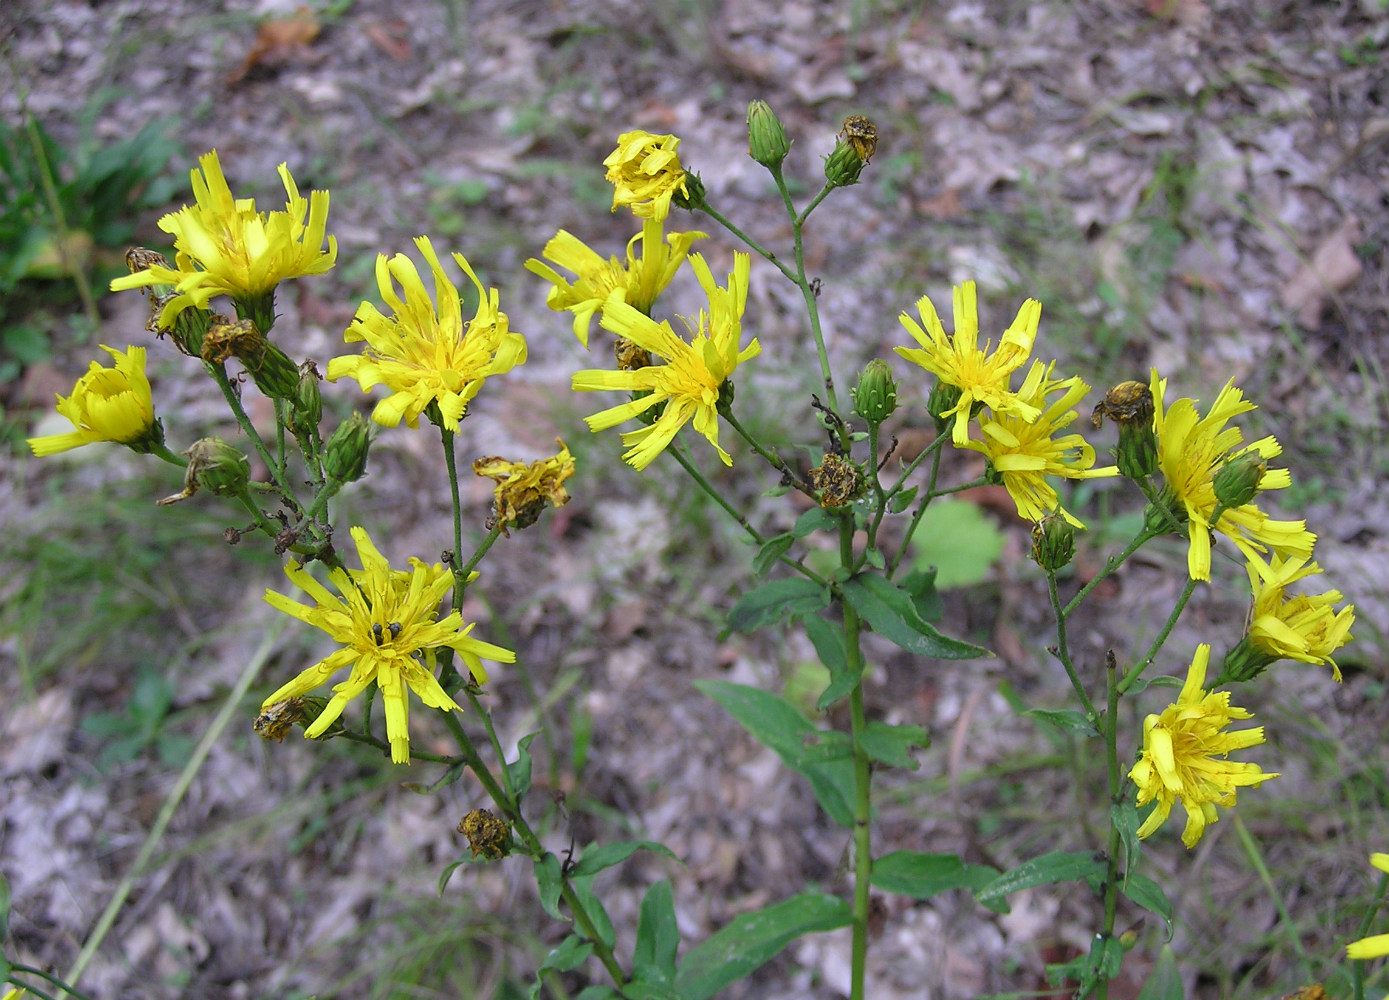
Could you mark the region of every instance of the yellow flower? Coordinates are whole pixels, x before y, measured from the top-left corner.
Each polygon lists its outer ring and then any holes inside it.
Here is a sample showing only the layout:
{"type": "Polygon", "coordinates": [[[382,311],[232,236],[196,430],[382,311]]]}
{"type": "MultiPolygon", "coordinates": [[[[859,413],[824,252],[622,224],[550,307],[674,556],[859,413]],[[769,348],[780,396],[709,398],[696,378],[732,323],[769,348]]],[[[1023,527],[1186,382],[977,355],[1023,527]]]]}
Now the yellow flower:
{"type": "Polygon", "coordinates": [[[557,440],[561,451],[554,456],[531,463],[511,462],[499,457],[484,457],[474,461],[473,468],[476,475],[492,478],[496,481],[491,519],[488,528],[500,525],[503,534],[509,534],[508,527],[524,528],[534,523],[546,505],[561,507],[571,499],[563,483],[574,474],[574,461],[563,440],[557,440]]]}
{"type": "MultiPolygon", "coordinates": [[[[1346,945],[1347,958],[1355,960],[1365,960],[1389,955],[1389,934],[1381,934],[1364,938],[1346,945]]],[[[1389,874],[1389,853],[1375,853],[1371,855],[1370,862],[1372,866],[1385,874],[1389,874]]]]}
{"type": "Polygon", "coordinates": [[[1055,365],[1035,361],[1016,396],[1040,413],[1033,421],[1008,412],[981,417],[982,441],[968,440],[963,447],[985,454],[1016,504],[1020,516],[1035,523],[1056,510],[1073,526],[1084,526],[1061,507],[1055,490],[1046,480],[1046,476],[1085,479],[1117,475],[1116,466],[1094,469],[1095,451],[1079,433],[1053,438],[1054,434],[1074,422],[1078,413],[1072,408],[1090,389],[1078,376],[1059,380],[1051,378],[1055,365]],[[1050,404],[1046,397],[1059,394],[1050,404]]]}
{"type": "Polygon", "coordinates": [[[386,427],[396,427],[403,418],[410,427],[417,427],[419,415],[436,402],[445,428],[454,432],[487,377],[508,372],[528,358],[524,336],[509,331],[507,315],[499,310],[498,291],[485,288],[461,253],[452,255],[476,288],[480,297],[475,317],[464,323],[458,291],[450,280],[427,236],[414,240],[431,267],[438,305],[436,310],[412,260],[403,254],[377,257],[376,276],[382,297],[395,315],[388,317],[367,301],[362,303],[344,336],[347,342],[364,341],[369,345],[365,354],[336,357],[329,362],[327,377],[332,382],[344,376],[355,378],[364,391],[383,383],[393,393],[375,406],[372,419],[386,427]],[[395,281],[400,284],[403,297],[396,292],[395,281]]]}
{"type": "Polygon", "coordinates": [[[694,334],[689,344],[677,336],[668,322],[658,323],[626,303],[611,301],[603,311],[602,326],[663,359],[665,363],[627,371],[584,370],[572,376],[575,391],[616,390],[641,394],[636,399],[585,418],[592,431],[601,431],[664,404],[653,424],[621,435],[628,449],[622,457],[637,470],[645,469],[688,421],[713,444],[725,464],[732,464],[731,458],[718,444],[717,407],[723,383],[738,365],[761,353],[756,338],[740,351],[741,321],[748,289],[750,258],[746,253],[735,253],[735,264],[726,289],[718,286],[701,254],[690,255],[690,262],[709,299],[709,312],[686,320],[694,334]]]}
{"type": "Polygon", "coordinates": [[[644,221],[642,233],[628,241],[626,265],[614,256],[606,260],[569,232],[562,230],[545,245],[543,256],[576,275],[572,283],[543,261],[532,259],[526,262],[527,269],[554,284],[547,297],[547,305],[556,311],[569,310],[574,313],[574,333],[586,348],[592,317],[614,293],[632,307],[649,315],[656,298],[669,285],[696,239],[708,237],[704,232],[672,233],[668,238],[668,244],[662,245],[663,222],[655,218],[644,221]],[[639,238],[642,245],[642,256],[637,258],[633,250],[639,238]]]}
{"type": "Polygon", "coordinates": [[[439,604],[453,586],[453,573],[439,564],[428,565],[412,557],[410,571],[393,571],[361,527],[351,528],[363,570],[333,569],[328,576],[342,597],[335,596],[294,561],[286,566],[286,575],[317,603],[305,606],[278,592],[268,590],[264,599],[275,608],[324,631],[343,646],[272,693],[262,704],[262,708],[311,692],[344,667],[353,666],[348,678],[334,686],[332,699],[304,733],[309,739],[321,735],[341,714],[347,703],[375,681],[382,695],[393,763],[409,763],[408,686],[426,706],[448,710],[459,709],[433,675],[437,648],[454,648],[479,683],[487,679],[480,657],[503,663],[515,662],[515,653],[468,636],[474,625],[463,628],[459,610],[436,621],[439,604]]]}
{"type": "Polygon", "coordinates": [[[1037,406],[1022,400],[1008,389],[1011,375],[1028,359],[1036,335],[1041,313],[1041,303],[1034,299],[1026,299],[1013,323],[1004,334],[996,352],[989,353],[992,342],[987,340],[983,350],[978,349],[978,317],[975,282],[968,281],[953,290],[954,336],[947,337],[930,297],[924,296],[915,303],[926,329],[904,312],[899,319],[922,348],[895,348],[897,353],[936,375],[942,383],[958,388],[961,394],[957,403],[944,416],[954,415],[952,439],[957,448],[964,446],[968,436],[968,423],[976,405],[988,406],[996,414],[1011,413],[1027,421],[1035,420],[1040,412],[1037,406]]]}
{"type": "Polygon", "coordinates": [[[663,220],[669,215],[671,201],[676,191],[688,196],[686,174],[681,166],[677,150],[681,140],[672,134],[656,135],[640,130],[634,130],[619,135],[617,148],[602,162],[607,169],[606,179],[615,187],[612,212],[620,206],[630,206],[637,217],[663,220]]]}
{"type": "Polygon", "coordinates": [[[1284,597],[1286,588],[1294,582],[1322,572],[1320,566],[1303,558],[1286,558],[1275,555],[1269,563],[1255,556],[1249,559],[1247,567],[1254,595],[1253,610],[1248,631],[1249,642],[1272,659],[1290,659],[1313,664],[1329,663],[1333,668],[1334,679],[1339,682],[1343,677],[1331,654],[1352,639],[1349,630],[1354,621],[1354,605],[1348,605],[1336,613],[1331,607],[1343,599],[1340,591],[1332,590],[1319,595],[1296,595],[1284,597]]]}
{"type": "Polygon", "coordinates": [[[159,285],[173,285],[175,293],[163,307],[158,324],[168,330],[178,315],[190,307],[206,309],[211,298],[224,293],[236,300],[239,316],[255,319],[264,333],[273,321],[273,308],[267,301],[277,284],[287,278],[324,273],[335,264],[337,252],[335,237],[327,236],[327,251],[322,250],[330,195],[325,191],[312,191],[307,201],[301,195],[285,163],[277,168],[288,195],[285,211],[257,212],[253,199],[234,199],[223,174],[216,150],[200,158],[201,169],[190,172],[195,204],[164,216],[158,224],[162,230],[173,235],[177,252],[175,269],[154,262],[147,269],[111,281],[112,291],[159,285]]]}
{"type": "Polygon", "coordinates": [[[1228,808],[1235,806],[1237,786],[1258,787],[1263,781],[1280,775],[1262,772],[1257,764],[1227,761],[1228,753],[1264,743],[1263,727],[1231,732],[1222,732],[1231,721],[1251,718],[1249,711],[1229,705],[1230,692],[1206,693],[1204,689],[1210,646],[1199,644],[1177,701],[1158,715],[1147,715],[1144,724],[1144,740],[1140,758],[1128,774],[1138,788],[1137,806],[1153,802],[1157,805],[1136,833],[1146,839],[1166,821],[1174,804],[1180,802],[1188,816],[1181,840],[1189,849],[1199,841],[1207,824],[1218,821],[1217,806],[1228,808]]]}
{"type": "MultiPolygon", "coordinates": [[[[1199,417],[1195,399],[1178,399],[1169,407],[1163,406],[1167,381],[1153,370],[1151,379],[1160,465],[1165,481],[1165,490],[1188,517],[1188,570],[1192,580],[1210,580],[1210,528],[1229,536],[1247,559],[1270,550],[1281,555],[1310,558],[1316,536],[1305,529],[1305,521],[1282,521],[1269,518],[1253,502],[1223,511],[1216,525],[1209,523],[1218,505],[1214,478],[1223,466],[1240,456],[1252,452],[1267,460],[1281,454],[1281,446],[1271,435],[1244,446],[1241,430],[1227,424],[1233,417],[1256,409],[1230,381],[1225,384],[1205,417],[1199,417]]],[[[1265,470],[1258,480],[1258,491],[1286,488],[1292,482],[1287,469],[1265,470]]]]}
{"type": "Polygon", "coordinates": [[[77,381],[70,397],[57,396],[56,410],[74,425],[76,430],[67,433],[29,438],[28,443],[36,456],[44,457],[94,442],[108,441],[126,445],[138,452],[146,453],[163,442],[162,431],[155,418],[150,385],[145,372],[146,348],[131,346],[124,352],[100,345],[114,359],[114,368],[105,368],[95,361],[91,362],[87,373],[77,381]]]}

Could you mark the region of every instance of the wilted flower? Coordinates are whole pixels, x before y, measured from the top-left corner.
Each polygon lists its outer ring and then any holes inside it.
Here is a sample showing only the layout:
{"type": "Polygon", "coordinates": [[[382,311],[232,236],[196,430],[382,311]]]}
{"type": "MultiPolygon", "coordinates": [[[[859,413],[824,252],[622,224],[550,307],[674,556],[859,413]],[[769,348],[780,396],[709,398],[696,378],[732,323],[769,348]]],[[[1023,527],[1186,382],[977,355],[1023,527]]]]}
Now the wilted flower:
{"type": "Polygon", "coordinates": [[[472,467],[476,475],[495,479],[496,483],[491,517],[487,528],[499,525],[503,534],[509,534],[509,527],[523,528],[533,524],[546,506],[561,507],[571,499],[563,484],[574,474],[574,461],[566,445],[559,439],[560,450],[558,454],[532,463],[512,462],[499,457],[486,457],[475,460],[472,467]]]}
{"type": "Polygon", "coordinates": [[[671,134],[656,135],[640,130],[634,130],[619,135],[617,148],[602,162],[607,169],[606,179],[614,185],[613,212],[620,206],[629,206],[638,217],[663,220],[669,215],[671,200],[678,193],[689,196],[686,172],[682,169],[678,153],[680,139],[671,134]]]}

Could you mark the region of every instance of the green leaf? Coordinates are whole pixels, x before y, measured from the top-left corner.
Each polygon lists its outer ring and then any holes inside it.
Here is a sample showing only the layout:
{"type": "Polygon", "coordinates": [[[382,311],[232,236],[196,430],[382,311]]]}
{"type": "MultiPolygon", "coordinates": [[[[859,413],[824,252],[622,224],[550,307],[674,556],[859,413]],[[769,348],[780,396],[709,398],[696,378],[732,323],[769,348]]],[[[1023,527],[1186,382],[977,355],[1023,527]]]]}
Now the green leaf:
{"type": "Polygon", "coordinates": [[[1102,979],[1107,981],[1115,978],[1122,967],[1123,949],[1118,939],[1112,936],[1107,938],[1097,934],[1092,938],[1090,952],[1067,963],[1045,966],[1048,983],[1056,987],[1068,979],[1079,983],[1072,996],[1081,1000],[1088,996],[1102,979]]]}
{"type": "Polygon", "coordinates": [[[547,913],[554,918],[560,920],[564,919],[557,906],[561,891],[561,866],[558,857],[552,853],[547,853],[534,865],[534,874],[536,878],[540,902],[547,913]]]}
{"type": "Polygon", "coordinates": [[[927,899],[941,892],[954,889],[967,889],[974,892],[995,881],[999,873],[989,866],[967,864],[957,855],[953,854],[898,851],[873,860],[871,883],[882,891],[904,895],[920,900],[927,899]]]}
{"type": "Polygon", "coordinates": [[[515,805],[519,808],[524,797],[530,789],[532,780],[532,760],[529,750],[529,746],[538,733],[531,733],[521,738],[518,742],[518,757],[516,761],[505,765],[509,776],[511,785],[515,792],[515,805]]]}
{"type": "Polygon", "coordinates": [[[636,979],[668,985],[675,977],[675,960],[680,937],[673,902],[673,892],[669,880],[661,880],[651,886],[642,901],[633,958],[633,971],[636,979]]]}
{"type": "Polygon", "coordinates": [[[876,574],[860,574],[845,582],[842,587],[845,600],[880,634],[907,651],[919,655],[941,659],[969,659],[993,655],[989,651],[965,642],[942,635],[919,616],[909,595],[885,578],[876,574]]]}
{"type": "Polygon", "coordinates": [[[829,606],[830,596],[827,590],[808,578],[798,576],[772,581],[743,594],[729,612],[728,621],[731,628],[739,632],[748,633],[792,615],[812,613],[829,606]]]}
{"type": "Polygon", "coordinates": [[[6,878],[0,874],[0,942],[6,937],[8,932],[8,921],[11,903],[11,888],[6,878]]]}
{"type": "Polygon", "coordinates": [[[922,620],[928,622],[936,622],[941,620],[944,612],[943,605],[936,586],[936,570],[932,568],[928,570],[914,569],[900,581],[901,588],[909,594],[918,613],[922,620]]]}
{"type": "Polygon", "coordinates": [[[561,972],[573,970],[586,961],[593,951],[593,945],[576,934],[570,934],[563,942],[548,953],[536,973],[536,979],[529,991],[529,1000],[539,1000],[540,995],[547,973],[552,971],[561,972]]]}
{"type": "Polygon", "coordinates": [[[590,876],[598,872],[621,863],[640,850],[649,850],[679,860],[671,850],[658,842],[648,841],[629,841],[611,843],[586,851],[571,871],[571,876],[576,877],[590,876]]]}
{"type": "Polygon", "coordinates": [[[1174,952],[1170,945],[1164,945],[1153,969],[1138,995],[1137,1000],[1184,1000],[1184,991],[1174,952]]]}
{"type": "Polygon", "coordinates": [[[830,674],[830,682],[820,696],[816,706],[818,710],[823,711],[850,693],[861,679],[861,673],[849,671],[843,632],[818,615],[808,615],[799,619],[819,658],[830,674]]]}
{"type": "Polygon", "coordinates": [[[1074,710],[1049,710],[1033,709],[1022,712],[1022,714],[1048,724],[1065,733],[1071,733],[1087,738],[1097,737],[1099,733],[1093,722],[1082,713],[1074,710]]]}
{"type": "Polygon", "coordinates": [[[620,995],[610,987],[602,984],[595,984],[587,987],[576,996],[575,1000],[620,1000],[620,995]]]}
{"type": "Polygon", "coordinates": [[[835,531],[838,527],[838,519],[827,511],[819,507],[812,507],[804,512],[798,519],[790,534],[797,538],[802,538],[817,531],[835,531]]]}
{"type": "Polygon", "coordinates": [[[680,965],[675,982],[676,992],[687,1000],[706,1000],[728,985],[746,976],[776,955],[789,943],[804,934],[832,930],[852,923],[852,910],[845,901],[835,896],[805,893],[759,911],[738,916],[728,925],[688,952],[680,965]]]}
{"type": "Polygon", "coordinates": [[[571,874],[569,884],[579,902],[587,913],[598,936],[610,950],[614,946],[615,935],[611,920],[601,902],[593,892],[594,875],[576,877],[571,874]]]}
{"type": "Polygon", "coordinates": [[[1005,536],[999,527],[976,504],[958,500],[942,500],[931,503],[910,543],[915,551],[914,563],[922,570],[935,566],[938,572],[936,584],[942,589],[976,585],[988,579],[993,564],[1003,551],[1005,536]]]}
{"type": "Polygon", "coordinates": [[[920,765],[911,752],[913,748],[930,746],[930,735],[923,727],[912,725],[892,725],[879,721],[868,722],[860,738],[860,744],[871,759],[892,766],[913,770],[918,769],[920,765]]]}
{"type": "Polygon", "coordinates": [[[1142,852],[1141,842],[1137,836],[1137,831],[1142,822],[1134,800],[1126,797],[1122,802],[1111,806],[1111,825],[1119,833],[1124,851],[1126,882],[1129,874],[1137,871],[1142,852]]]}
{"type": "Polygon", "coordinates": [[[788,533],[784,533],[767,539],[758,550],[752,562],[753,573],[758,577],[764,576],[790,548],[794,542],[794,536],[788,533]]]}
{"type": "Polygon", "coordinates": [[[899,513],[907,509],[914,500],[919,490],[919,486],[913,486],[893,494],[889,500],[887,509],[889,513],[899,513]]]}
{"type": "Polygon", "coordinates": [[[1129,875],[1120,888],[1123,894],[1139,906],[1160,916],[1170,925],[1172,915],[1171,904],[1162,888],[1151,878],[1135,872],[1129,875]]]}
{"type": "Polygon", "coordinates": [[[621,996],[629,1000],[682,1000],[684,999],[667,985],[653,983],[637,978],[626,985],[621,996]]]}
{"type": "Polygon", "coordinates": [[[810,783],[822,808],[836,822],[849,828],[853,822],[854,778],[852,762],[836,761],[824,763],[806,762],[803,758],[807,738],[823,738],[823,734],[798,711],[795,705],[780,696],[742,685],[719,681],[703,680],[695,682],[695,687],[719,703],[756,739],[777,753],[785,765],[805,777],[810,783]]]}
{"type": "Polygon", "coordinates": [[[1026,862],[1000,876],[976,895],[980,901],[1006,896],[1023,889],[1052,883],[1083,880],[1096,889],[1106,875],[1106,864],[1089,852],[1053,852],[1026,862]]]}
{"type": "Polygon", "coordinates": [[[816,731],[816,735],[808,736],[802,744],[799,763],[803,765],[830,761],[851,759],[853,754],[852,741],[849,734],[831,730],[816,731]]]}

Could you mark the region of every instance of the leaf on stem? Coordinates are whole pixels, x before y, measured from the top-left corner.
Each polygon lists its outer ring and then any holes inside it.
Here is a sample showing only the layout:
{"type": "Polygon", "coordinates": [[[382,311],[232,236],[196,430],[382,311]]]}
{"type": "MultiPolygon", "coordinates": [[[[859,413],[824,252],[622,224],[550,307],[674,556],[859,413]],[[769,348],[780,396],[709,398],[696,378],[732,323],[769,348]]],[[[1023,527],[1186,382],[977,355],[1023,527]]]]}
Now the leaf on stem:
{"type": "Polygon", "coordinates": [[[1106,875],[1106,864],[1090,852],[1053,852],[1026,862],[1000,876],[976,894],[976,898],[984,904],[1024,889],[1053,883],[1084,880],[1096,891],[1106,875]]]}
{"type": "Polygon", "coordinates": [[[843,598],[877,632],[900,647],[918,655],[942,659],[968,659],[991,656],[988,650],[941,634],[921,618],[910,595],[889,580],[877,574],[860,574],[842,584],[843,598]]]}
{"type": "Polygon", "coordinates": [[[789,943],[804,934],[832,930],[852,923],[852,911],[848,903],[836,896],[805,893],[759,911],[738,916],[728,925],[688,952],[680,965],[675,982],[676,993],[687,1000],[707,1000],[726,986],[746,976],[776,955],[789,943]]]}
{"type": "Polygon", "coordinates": [[[729,612],[728,621],[731,628],[738,632],[749,633],[791,615],[812,613],[828,606],[830,602],[829,590],[804,577],[791,577],[770,582],[743,594],[729,612]]]}
{"type": "Polygon", "coordinates": [[[886,892],[904,895],[920,900],[928,899],[941,892],[954,889],[965,889],[976,892],[997,879],[999,872],[990,866],[967,864],[956,854],[897,851],[873,860],[871,879],[872,885],[886,892]]]}
{"type": "Polygon", "coordinates": [[[848,665],[843,631],[818,615],[810,614],[798,619],[817,652],[818,657],[830,674],[830,682],[819,698],[816,706],[819,711],[824,711],[838,701],[850,694],[861,678],[861,672],[851,671],[848,665]]]}
{"type": "Polygon", "coordinates": [[[515,805],[518,809],[531,786],[532,778],[532,758],[529,752],[529,745],[539,733],[531,733],[518,740],[518,756],[516,761],[505,764],[510,784],[515,796],[515,805]]]}
{"type": "Polygon", "coordinates": [[[642,901],[633,958],[633,970],[636,980],[667,986],[673,981],[676,973],[675,959],[680,938],[673,901],[673,891],[669,880],[661,880],[651,886],[642,901]]]}
{"type": "Polygon", "coordinates": [[[879,721],[868,722],[860,738],[860,744],[871,759],[880,763],[912,770],[919,769],[919,763],[912,755],[912,749],[928,747],[931,741],[928,731],[922,727],[914,725],[893,725],[879,721]]]}
{"type": "Polygon", "coordinates": [[[627,841],[606,844],[586,851],[571,870],[571,877],[591,876],[605,869],[619,864],[628,859],[639,850],[648,850],[662,854],[678,861],[678,857],[668,848],[662,844],[652,841],[627,841]]]}
{"type": "Polygon", "coordinates": [[[572,934],[548,953],[537,971],[535,983],[531,987],[528,995],[530,1000],[538,1000],[547,974],[552,971],[557,972],[571,971],[586,961],[593,951],[593,945],[576,934],[572,934]]]}

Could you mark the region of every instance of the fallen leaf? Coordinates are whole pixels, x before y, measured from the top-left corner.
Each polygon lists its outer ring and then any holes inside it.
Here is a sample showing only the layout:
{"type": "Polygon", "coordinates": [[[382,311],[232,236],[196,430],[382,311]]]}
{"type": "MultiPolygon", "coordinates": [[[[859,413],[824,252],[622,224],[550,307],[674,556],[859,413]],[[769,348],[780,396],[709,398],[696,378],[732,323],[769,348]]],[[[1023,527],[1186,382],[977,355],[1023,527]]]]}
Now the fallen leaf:
{"type": "Polygon", "coordinates": [[[256,39],[240,67],[228,79],[228,84],[236,84],[246,77],[250,71],[258,65],[277,66],[303,56],[317,36],[321,27],[317,17],[311,9],[302,5],[290,17],[265,21],[259,26],[256,39]]]}
{"type": "Polygon", "coordinates": [[[1322,310],[1330,298],[1354,284],[1363,273],[1363,265],[1352,245],[1362,238],[1360,223],[1356,216],[1348,216],[1338,228],[1324,238],[1311,257],[1298,271],[1283,290],[1280,300],[1285,308],[1295,311],[1299,325],[1310,330],[1319,327],[1322,310]]]}

